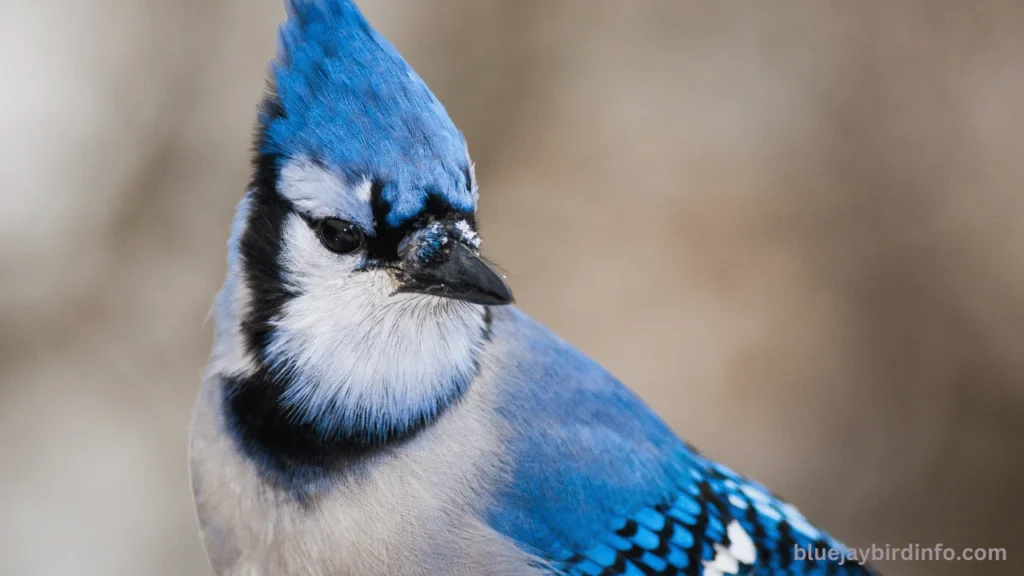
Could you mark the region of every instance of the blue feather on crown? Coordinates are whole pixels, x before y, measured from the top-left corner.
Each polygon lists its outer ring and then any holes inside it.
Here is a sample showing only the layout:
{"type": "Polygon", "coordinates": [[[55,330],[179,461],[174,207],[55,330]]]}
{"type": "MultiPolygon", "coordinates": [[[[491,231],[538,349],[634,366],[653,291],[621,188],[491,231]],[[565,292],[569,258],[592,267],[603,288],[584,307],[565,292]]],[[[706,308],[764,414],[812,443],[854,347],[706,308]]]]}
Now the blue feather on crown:
{"type": "Polygon", "coordinates": [[[280,28],[279,51],[271,70],[276,92],[261,117],[262,135],[259,152],[286,158],[309,156],[346,175],[353,184],[369,178],[382,184],[381,198],[390,205],[385,222],[395,228],[420,214],[429,196],[436,196],[457,211],[475,211],[475,195],[470,181],[469,160],[465,140],[433,93],[386,39],[374,30],[350,0],[291,0],[288,4],[288,20],[280,28]]]}

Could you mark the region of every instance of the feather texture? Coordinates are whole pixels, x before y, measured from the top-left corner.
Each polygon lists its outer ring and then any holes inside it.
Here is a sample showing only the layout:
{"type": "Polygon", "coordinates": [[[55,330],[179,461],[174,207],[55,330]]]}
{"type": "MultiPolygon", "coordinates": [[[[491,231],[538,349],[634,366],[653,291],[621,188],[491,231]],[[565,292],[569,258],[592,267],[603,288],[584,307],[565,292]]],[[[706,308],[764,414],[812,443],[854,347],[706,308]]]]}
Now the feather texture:
{"type": "Polygon", "coordinates": [[[811,526],[795,509],[760,486],[709,460],[678,439],[646,405],[598,365],[516,309],[495,315],[494,347],[483,357],[500,363],[504,379],[500,384],[498,412],[510,432],[505,448],[513,470],[511,483],[499,488],[490,515],[490,524],[534,553],[550,560],[566,574],[759,574],[869,574],[857,565],[816,565],[794,560],[794,545],[833,548],[844,554],[842,544],[811,526]]]}
{"type": "Polygon", "coordinates": [[[267,129],[259,151],[265,154],[315,157],[341,171],[353,184],[368,178],[385,182],[381,196],[390,206],[386,222],[395,228],[419,214],[432,194],[440,197],[457,210],[474,212],[476,197],[465,140],[453,124],[444,107],[387,40],[370,27],[354,5],[347,0],[292,0],[289,4],[289,20],[280,30],[279,53],[272,71],[276,92],[275,100],[260,120],[267,129]]]}

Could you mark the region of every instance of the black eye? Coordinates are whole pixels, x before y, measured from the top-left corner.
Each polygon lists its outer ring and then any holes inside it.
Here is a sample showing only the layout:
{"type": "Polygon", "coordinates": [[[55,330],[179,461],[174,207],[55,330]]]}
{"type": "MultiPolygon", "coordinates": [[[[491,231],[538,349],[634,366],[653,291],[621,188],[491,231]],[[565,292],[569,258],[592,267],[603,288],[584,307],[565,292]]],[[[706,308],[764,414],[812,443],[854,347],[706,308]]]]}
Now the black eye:
{"type": "Polygon", "coordinates": [[[332,252],[339,254],[349,253],[359,248],[362,242],[362,232],[356,225],[350,222],[338,219],[325,219],[316,224],[316,231],[323,246],[332,252]]]}

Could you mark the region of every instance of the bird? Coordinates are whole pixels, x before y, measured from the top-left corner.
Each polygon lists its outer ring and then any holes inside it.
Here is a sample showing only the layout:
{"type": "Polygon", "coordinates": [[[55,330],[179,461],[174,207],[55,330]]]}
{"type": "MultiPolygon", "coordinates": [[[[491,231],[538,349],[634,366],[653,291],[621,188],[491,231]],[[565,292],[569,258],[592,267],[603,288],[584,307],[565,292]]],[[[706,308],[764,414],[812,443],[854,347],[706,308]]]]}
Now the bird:
{"type": "Polygon", "coordinates": [[[214,343],[194,413],[189,440],[191,485],[204,546],[217,576],[530,575],[863,575],[875,573],[849,556],[849,550],[762,485],[710,459],[675,434],[646,404],[605,369],[516,307],[507,279],[482,255],[477,223],[479,187],[464,137],[426,84],[350,0],[289,0],[255,127],[251,183],[237,206],[228,241],[226,278],[213,303],[214,343]]]}

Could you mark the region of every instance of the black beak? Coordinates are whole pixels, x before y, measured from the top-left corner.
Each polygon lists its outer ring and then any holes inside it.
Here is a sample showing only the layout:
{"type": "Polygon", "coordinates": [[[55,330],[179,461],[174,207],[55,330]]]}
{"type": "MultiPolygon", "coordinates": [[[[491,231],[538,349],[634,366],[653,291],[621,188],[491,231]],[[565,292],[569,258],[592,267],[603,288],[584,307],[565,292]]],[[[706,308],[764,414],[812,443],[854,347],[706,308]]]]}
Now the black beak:
{"type": "Polygon", "coordinates": [[[433,261],[408,265],[402,276],[399,292],[419,293],[454,299],[482,305],[510,305],[514,300],[511,291],[500,275],[469,248],[460,242],[452,240],[447,254],[433,261]]]}

